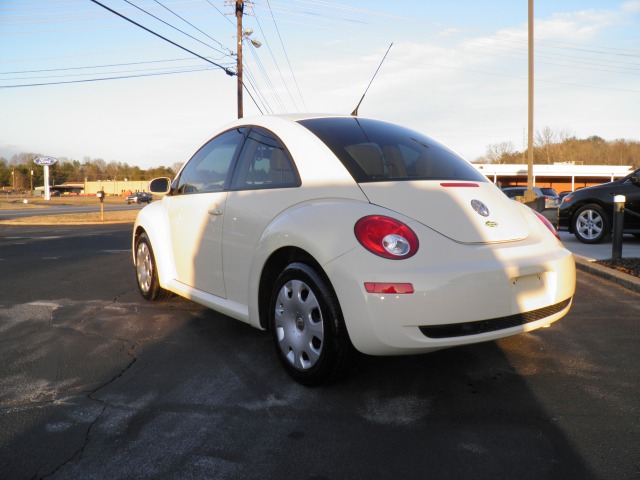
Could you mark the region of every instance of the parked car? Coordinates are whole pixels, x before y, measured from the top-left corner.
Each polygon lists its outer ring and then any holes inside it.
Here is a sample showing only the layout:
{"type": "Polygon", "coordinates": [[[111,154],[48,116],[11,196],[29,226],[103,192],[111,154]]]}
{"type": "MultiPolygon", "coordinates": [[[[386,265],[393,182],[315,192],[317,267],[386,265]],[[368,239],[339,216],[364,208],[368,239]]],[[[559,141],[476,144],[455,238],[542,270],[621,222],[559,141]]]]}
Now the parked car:
{"type": "Polygon", "coordinates": [[[624,195],[626,199],[623,232],[630,233],[640,236],[640,168],[627,176],[616,181],[577,190],[564,198],[558,210],[558,228],[572,232],[580,242],[590,244],[599,243],[605,240],[612,232],[614,205],[614,195],[624,195]]]}
{"type": "Polygon", "coordinates": [[[150,203],[153,198],[152,194],[145,192],[136,192],[131,195],[127,196],[126,201],[127,204],[135,203],[137,204],[146,203],[150,203]]]}
{"type": "MultiPolygon", "coordinates": [[[[545,209],[553,209],[558,208],[559,202],[559,196],[553,188],[547,187],[533,187],[533,190],[537,197],[545,197],[545,209]]],[[[524,196],[527,186],[518,186],[516,187],[506,187],[501,190],[509,197],[513,199],[518,196],[524,196]]]]}
{"type": "Polygon", "coordinates": [[[564,198],[568,195],[574,192],[572,191],[566,190],[568,191],[561,191],[558,195],[558,203],[561,204],[564,198]]]}
{"type": "Polygon", "coordinates": [[[167,195],[141,210],[134,225],[132,247],[139,292],[149,301],[177,294],[271,333],[276,352],[286,371],[301,384],[317,385],[343,377],[351,368],[358,352],[374,355],[422,353],[460,345],[492,340],[536,329],[558,320],[569,311],[575,288],[575,267],[572,254],[561,246],[556,230],[541,214],[510,200],[469,163],[426,135],[393,124],[352,116],[267,116],[238,120],[217,131],[181,169],[175,179],[161,178],[150,181],[150,191],[167,195]]]}

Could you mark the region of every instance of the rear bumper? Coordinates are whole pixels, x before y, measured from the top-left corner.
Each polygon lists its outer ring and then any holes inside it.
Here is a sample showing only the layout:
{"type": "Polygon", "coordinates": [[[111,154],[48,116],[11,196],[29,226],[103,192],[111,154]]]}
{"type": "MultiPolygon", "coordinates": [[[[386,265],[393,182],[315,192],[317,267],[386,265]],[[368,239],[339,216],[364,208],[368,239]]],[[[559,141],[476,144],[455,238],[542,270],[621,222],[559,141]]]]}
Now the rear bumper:
{"type": "Polygon", "coordinates": [[[575,289],[575,264],[571,253],[549,239],[536,242],[526,241],[494,245],[462,245],[441,237],[442,248],[438,249],[433,242],[423,242],[420,252],[412,259],[397,261],[380,259],[361,249],[356,249],[325,267],[339,298],[346,324],[354,346],[363,353],[378,355],[423,353],[449,347],[492,340],[536,329],[558,320],[568,312],[575,289]],[[363,282],[408,282],[414,286],[414,294],[372,294],[365,291],[363,282]]]}

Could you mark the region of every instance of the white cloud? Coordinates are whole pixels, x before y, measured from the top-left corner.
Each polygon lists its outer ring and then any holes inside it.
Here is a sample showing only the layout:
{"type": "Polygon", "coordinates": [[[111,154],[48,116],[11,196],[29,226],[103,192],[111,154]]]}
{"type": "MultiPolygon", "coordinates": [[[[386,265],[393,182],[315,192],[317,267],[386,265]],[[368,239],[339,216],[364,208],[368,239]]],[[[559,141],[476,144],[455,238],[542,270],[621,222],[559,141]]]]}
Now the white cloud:
{"type": "Polygon", "coordinates": [[[640,1],[634,1],[628,1],[622,4],[621,10],[624,12],[634,14],[639,14],[640,12],[640,1]]]}

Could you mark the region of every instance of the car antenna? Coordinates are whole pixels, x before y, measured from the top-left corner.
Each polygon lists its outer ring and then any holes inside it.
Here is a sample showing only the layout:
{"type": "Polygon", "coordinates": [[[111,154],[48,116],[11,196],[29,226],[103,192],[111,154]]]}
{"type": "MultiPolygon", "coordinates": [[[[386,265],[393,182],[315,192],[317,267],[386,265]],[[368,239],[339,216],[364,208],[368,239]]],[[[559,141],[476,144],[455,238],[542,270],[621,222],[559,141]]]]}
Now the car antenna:
{"type": "Polygon", "coordinates": [[[362,96],[356,107],[351,114],[353,116],[358,116],[358,109],[364,98],[368,90],[376,76],[385,59],[391,48],[393,44],[393,42],[392,42],[375,72],[370,82],[362,96]]]}

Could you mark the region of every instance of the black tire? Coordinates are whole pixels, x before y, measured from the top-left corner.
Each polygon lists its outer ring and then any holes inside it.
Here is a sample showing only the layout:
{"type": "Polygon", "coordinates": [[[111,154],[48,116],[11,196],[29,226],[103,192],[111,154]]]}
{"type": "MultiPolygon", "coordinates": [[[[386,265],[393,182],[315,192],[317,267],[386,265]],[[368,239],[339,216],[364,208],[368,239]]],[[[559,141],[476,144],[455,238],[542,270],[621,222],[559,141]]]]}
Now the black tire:
{"type": "Polygon", "coordinates": [[[277,355],[288,374],[299,383],[308,386],[315,386],[334,382],[347,376],[355,366],[357,359],[357,353],[349,338],[338,301],[332,288],[312,267],[302,263],[292,263],[285,268],[275,281],[269,305],[269,324],[277,355]]]}
{"type": "Polygon", "coordinates": [[[162,300],[170,297],[171,293],[161,288],[159,283],[156,263],[151,244],[146,233],[141,233],[137,240],[135,247],[135,259],[136,281],[140,294],[147,300],[151,301],[158,300],[162,300]]]}
{"type": "Polygon", "coordinates": [[[580,207],[573,217],[573,226],[574,234],[579,241],[586,244],[595,244],[600,243],[606,239],[611,232],[611,224],[609,218],[602,208],[595,204],[590,204],[580,207]]]}

